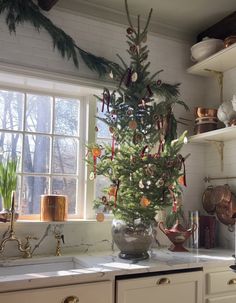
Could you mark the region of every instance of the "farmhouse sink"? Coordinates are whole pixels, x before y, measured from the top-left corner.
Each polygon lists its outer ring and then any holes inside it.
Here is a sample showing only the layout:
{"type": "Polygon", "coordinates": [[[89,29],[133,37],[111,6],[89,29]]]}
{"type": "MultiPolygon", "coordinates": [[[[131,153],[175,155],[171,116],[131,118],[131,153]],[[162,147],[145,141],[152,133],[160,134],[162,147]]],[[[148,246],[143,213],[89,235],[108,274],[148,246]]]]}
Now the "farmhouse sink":
{"type": "Polygon", "coordinates": [[[26,274],[43,273],[50,272],[67,271],[86,268],[86,266],[82,264],[76,257],[47,257],[27,260],[12,260],[2,261],[0,264],[0,276],[19,275],[26,274]]]}

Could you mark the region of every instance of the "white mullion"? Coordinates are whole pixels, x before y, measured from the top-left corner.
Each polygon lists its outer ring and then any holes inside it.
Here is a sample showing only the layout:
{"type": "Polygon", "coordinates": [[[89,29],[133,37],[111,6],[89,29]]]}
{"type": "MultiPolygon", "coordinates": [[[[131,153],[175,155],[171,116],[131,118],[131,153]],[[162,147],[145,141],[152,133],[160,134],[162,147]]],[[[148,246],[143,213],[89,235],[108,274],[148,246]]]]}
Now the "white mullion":
{"type": "Polygon", "coordinates": [[[52,191],[52,170],[53,152],[53,147],[54,135],[55,117],[55,96],[53,96],[52,104],[51,121],[51,126],[50,143],[49,160],[49,193],[53,192],[52,191]]]}
{"type": "Polygon", "coordinates": [[[23,171],[23,166],[24,152],[25,140],[25,136],[24,132],[26,128],[26,119],[27,101],[27,94],[28,93],[24,92],[23,113],[23,122],[21,134],[22,136],[21,156],[20,167],[20,191],[20,207],[21,205],[21,199],[23,195],[23,179],[25,175],[23,171]]]}
{"type": "Polygon", "coordinates": [[[86,98],[81,96],[80,101],[80,107],[79,128],[79,138],[80,136],[79,143],[79,155],[77,163],[77,179],[76,194],[77,198],[76,205],[76,212],[81,218],[85,218],[86,214],[86,209],[84,201],[85,201],[85,163],[84,159],[85,155],[85,147],[86,139],[87,127],[86,98]]]}
{"type": "MultiPolygon", "coordinates": [[[[89,120],[88,127],[88,134],[87,143],[90,144],[96,142],[96,135],[97,135],[95,131],[96,122],[96,118],[95,117],[97,113],[97,108],[96,99],[94,96],[90,96],[87,98],[88,102],[88,109],[89,107],[88,116],[88,122],[89,120]]],[[[86,206],[86,219],[94,218],[95,214],[93,208],[92,201],[94,200],[95,194],[95,180],[90,180],[88,175],[88,171],[86,168],[86,178],[85,182],[86,186],[86,202],[85,200],[86,206]]]]}

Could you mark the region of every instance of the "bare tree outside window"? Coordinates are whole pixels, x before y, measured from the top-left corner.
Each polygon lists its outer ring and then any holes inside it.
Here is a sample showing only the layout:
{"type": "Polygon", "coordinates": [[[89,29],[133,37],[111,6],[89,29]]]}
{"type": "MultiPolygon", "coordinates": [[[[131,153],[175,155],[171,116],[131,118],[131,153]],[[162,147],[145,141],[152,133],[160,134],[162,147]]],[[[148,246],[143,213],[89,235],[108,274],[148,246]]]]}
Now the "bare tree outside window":
{"type": "Polygon", "coordinates": [[[79,155],[79,139],[80,101],[74,99],[56,98],[52,96],[47,96],[0,90],[0,160],[6,152],[13,158],[20,157],[18,189],[20,193],[19,209],[22,215],[40,214],[40,195],[47,193],[55,193],[68,195],[69,201],[69,213],[75,214],[78,194],[77,190],[78,186],[79,170],[79,165],[77,160],[79,155]]]}

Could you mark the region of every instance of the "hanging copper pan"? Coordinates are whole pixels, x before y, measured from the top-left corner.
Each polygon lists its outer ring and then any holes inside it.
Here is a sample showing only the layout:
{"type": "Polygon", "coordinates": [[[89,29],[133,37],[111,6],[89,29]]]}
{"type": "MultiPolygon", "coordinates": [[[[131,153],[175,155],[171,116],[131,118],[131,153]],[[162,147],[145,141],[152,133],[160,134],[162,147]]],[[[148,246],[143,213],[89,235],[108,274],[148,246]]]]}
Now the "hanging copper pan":
{"type": "Polygon", "coordinates": [[[213,190],[213,186],[208,186],[206,190],[204,192],[202,198],[202,204],[205,211],[209,214],[213,215],[215,212],[216,204],[215,202],[217,201],[212,201],[211,199],[211,195],[213,190]]]}
{"type": "Polygon", "coordinates": [[[221,223],[222,223],[230,227],[231,227],[235,224],[235,220],[236,219],[232,218],[232,214],[231,212],[230,205],[228,208],[223,206],[219,204],[217,205],[216,206],[216,213],[217,217],[221,223]]]}
{"type": "Polygon", "coordinates": [[[211,203],[217,205],[221,203],[229,203],[231,199],[232,193],[229,186],[226,184],[224,185],[222,185],[214,187],[210,197],[211,203]]]}

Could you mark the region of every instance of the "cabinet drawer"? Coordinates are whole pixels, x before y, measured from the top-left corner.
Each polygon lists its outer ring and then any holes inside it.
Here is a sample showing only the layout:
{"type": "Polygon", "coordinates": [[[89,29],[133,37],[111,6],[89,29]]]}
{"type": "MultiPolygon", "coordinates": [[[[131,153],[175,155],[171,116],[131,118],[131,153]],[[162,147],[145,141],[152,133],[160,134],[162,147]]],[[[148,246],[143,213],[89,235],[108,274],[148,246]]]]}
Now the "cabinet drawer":
{"type": "Polygon", "coordinates": [[[77,297],[79,303],[112,303],[112,284],[109,280],[104,282],[98,282],[66,286],[37,289],[23,291],[4,293],[0,293],[0,302],[15,303],[24,303],[28,302],[39,303],[45,302],[56,303],[64,303],[65,299],[69,297],[77,297]]]}
{"type": "Polygon", "coordinates": [[[228,296],[213,298],[207,300],[207,303],[235,303],[236,301],[236,295],[231,295],[233,296],[228,296]]]}
{"type": "Polygon", "coordinates": [[[236,275],[234,272],[230,271],[226,271],[224,272],[219,272],[211,273],[207,274],[206,280],[207,286],[206,284],[207,293],[210,294],[214,294],[222,292],[236,291],[236,275]]]}
{"type": "Polygon", "coordinates": [[[176,302],[189,303],[202,303],[202,272],[195,272],[191,273],[182,273],[149,277],[119,280],[117,282],[116,303],[170,303],[176,302]]]}

